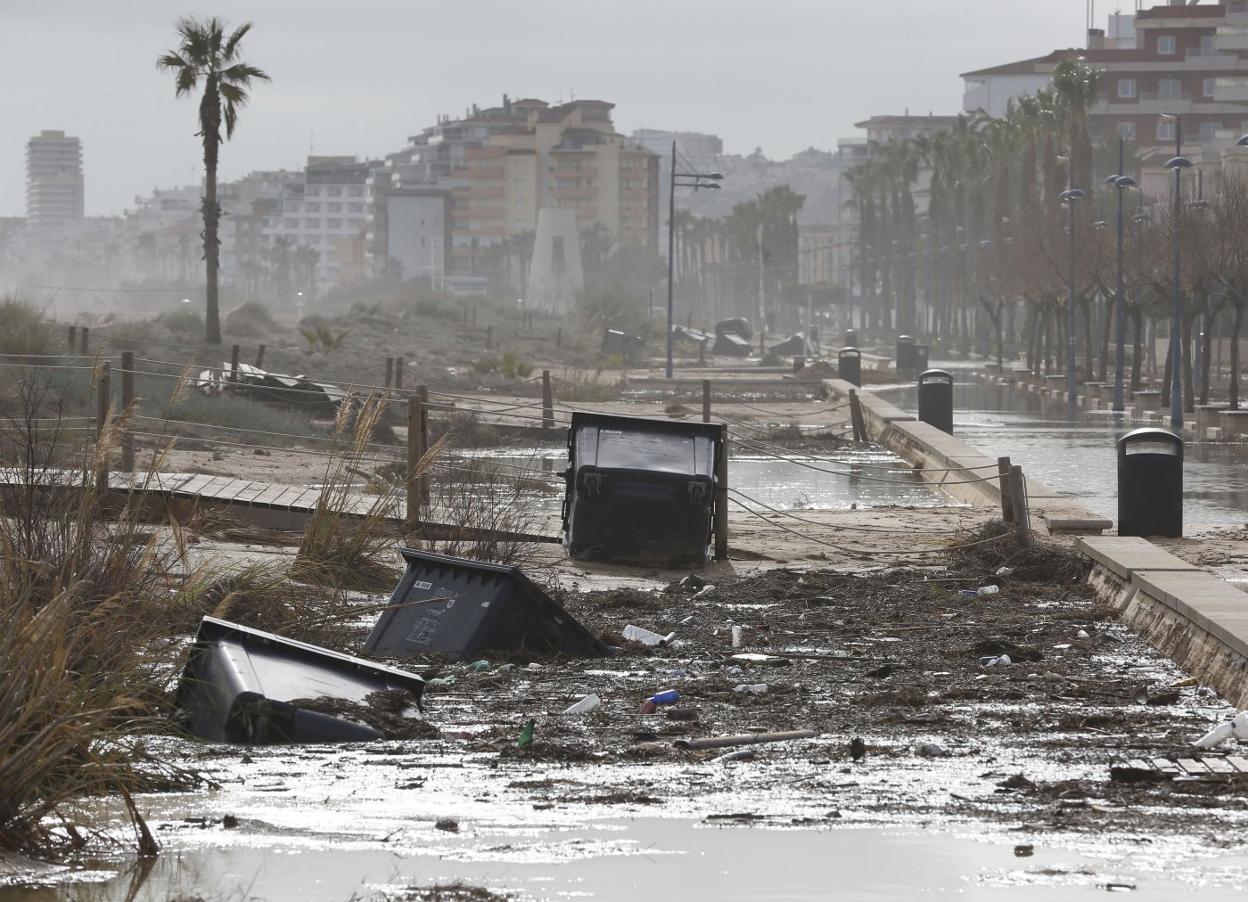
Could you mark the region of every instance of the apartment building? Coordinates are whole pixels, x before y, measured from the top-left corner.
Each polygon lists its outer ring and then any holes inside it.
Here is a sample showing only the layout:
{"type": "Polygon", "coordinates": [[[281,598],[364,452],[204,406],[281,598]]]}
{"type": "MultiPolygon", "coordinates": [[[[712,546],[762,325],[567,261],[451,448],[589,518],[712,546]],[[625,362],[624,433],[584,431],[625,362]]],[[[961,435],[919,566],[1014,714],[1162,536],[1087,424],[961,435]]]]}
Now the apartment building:
{"type": "Polygon", "coordinates": [[[84,216],[84,184],[81,140],[60,130],[45,130],[28,140],[26,152],[26,214],[29,225],[37,230],[70,226],[81,221],[84,216]]]}
{"type": "Polygon", "coordinates": [[[1122,136],[1146,153],[1173,153],[1177,116],[1181,120],[1184,146],[1189,153],[1217,141],[1219,132],[1248,132],[1248,5],[1242,2],[1200,5],[1176,2],[1143,10],[1133,16],[1118,14],[1110,23],[1110,35],[1099,29],[1090,29],[1086,48],[1057,50],[1040,57],[965,73],[964,107],[968,112],[982,109],[999,116],[1010,100],[1047,86],[1058,64],[1073,53],[1103,72],[1101,97],[1091,111],[1093,123],[1101,138],[1111,142],[1122,136]]]}

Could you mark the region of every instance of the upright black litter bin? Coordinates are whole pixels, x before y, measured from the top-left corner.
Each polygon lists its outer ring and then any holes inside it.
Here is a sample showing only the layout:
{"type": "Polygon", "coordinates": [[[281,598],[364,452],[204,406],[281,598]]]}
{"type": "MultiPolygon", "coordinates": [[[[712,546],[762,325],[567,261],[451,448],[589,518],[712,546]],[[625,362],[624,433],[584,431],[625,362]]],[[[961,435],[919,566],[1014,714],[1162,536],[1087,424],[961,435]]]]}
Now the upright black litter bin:
{"type": "Polygon", "coordinates": [[[382,612],[364,647],[370,653],[401,657],[433,652],[461,658],[487,651],[525,650],[545,654],[560,653],[600,657],[608,649],[546,593],[525,576],[520,568],[401,548],[407,568],[391,598],[390,605],[382,612]]]}
{"type": "Polygon", "coordinates": [[[851,328],[844,329],[843,338],[843,347],[857,347],[857,333],[855,329],[851,328]]]}
{"type": "Polygon", "coordinates": [[[710,540],[715,493],[715,464],[722,437],[720,425],[604,415],[574,412],[569,435],[569,457],[563,513],[566,546],[573,557],[650,564],[699,564],[704,562],[710,540]]]}
{"type": "Polygon", "coordinates": [[[915,365],[914,356],[915,343],[911,336],[902,334],[898,337],[896,347],[896,368],[898,373],[913,373],[918,371],[915,365]]]}
{"type": "Polygon", "coordinates": [[[854,347],[845,347],[838,352],[838,374],[840,378],[856,386],[861,386],[861,351],[854,347]]]}
{"type": "Polygon", "coordinates": [[[1151,537],[1181,537],[1183,533],[1183,470],[1184,444],[1181,437],[1170,431],[1158,428],[1140,428],[1126,434],[1118,440],[1118,533],[1122,536],[1151,537]]]}
{"type": "Polygon", "coordinates": [[[953,377],[947,371],[932,369],[922,373],[918,380],[918,417],[920,421],[927,423],[949,434],[953,434],[953,377]]]}

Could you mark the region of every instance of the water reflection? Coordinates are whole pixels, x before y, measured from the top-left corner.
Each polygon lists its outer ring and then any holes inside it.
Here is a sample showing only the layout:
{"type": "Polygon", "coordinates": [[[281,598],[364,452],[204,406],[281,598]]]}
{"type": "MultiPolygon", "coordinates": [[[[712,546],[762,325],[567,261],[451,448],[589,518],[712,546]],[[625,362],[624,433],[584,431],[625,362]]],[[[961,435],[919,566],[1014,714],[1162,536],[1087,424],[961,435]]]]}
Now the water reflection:
{"type": "MultiPolygon", "coordinates": [[[[1117,517],[1116,438],[1140,425],[1127,416],[1098,411],[1080,413],[1073,421],[1065,416],[1065,399],[1054,399],[997,385],[962,383],[955,385],[955,434],[991,456],[1008,456],[1023,467],[1028,476],[1074,498],[1095,512],[1112,519],[1117,517]]],[[[1246,448],[1242,443],[1189,443],[1185,450],[1185,525],[1206,527],[1244,524],[1248,517],[1248,472],[1245,468],[1246,448]]],[[[886,399],[909,411],[915,411],[918,402],[912,386],[881,393],[886,399]]]]}

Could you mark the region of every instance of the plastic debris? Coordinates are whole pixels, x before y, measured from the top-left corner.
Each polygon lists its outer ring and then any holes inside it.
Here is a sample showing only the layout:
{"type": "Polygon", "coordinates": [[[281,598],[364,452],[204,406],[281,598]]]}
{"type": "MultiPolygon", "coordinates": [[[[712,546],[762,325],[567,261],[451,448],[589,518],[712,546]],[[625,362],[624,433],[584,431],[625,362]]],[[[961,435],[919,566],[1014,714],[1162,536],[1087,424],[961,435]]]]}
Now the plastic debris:
{"type": "Polygon", "coordinates": [[[947,751],[942,747],[934,743],[921,743],[916,750],[921,757],[932,758],[947,756],[947,751]]]}
{"type": "Polygon", "coordinates": [[[756,684],[739,684],[733,688],[733,692],[738,693],[760,695],[765,694],[768,690],[768,684],[764,683],[756,684]]]}
{"type": "Polygon", "coordinates": [[[489,661],[482,659],[472,662],[468,667],[469,671],[478,673],[488,671],[491,666],[489,661]]]}
{"type": "Polygon", "coordinates": [[[784,732],[758,733],[697,739],[679,739],[672,743],[674,747],[682,749],[707,749],[759,744],[817,737],[819,734],[813,730],[796,730],[784,732]]]}
{"type": "Polygon", "coordinates": [[[1076,634],[1076,638],[1081,639],[1086,639],[1090,638],[1090,634],[1084,629],[1080,629],[1076,634]]]}
{"type": "Polygon", "coordinates": [[[531,662],[526,665],[526,670],[532,672],[540,671],[542,668],[541,664],[537,662],[531,662]]]}
{"type": "Polygon", "coordinates": [[[567,715],[572,715],[588,713],[595,709],[601,704],[601,700],[597,694],[592,693],[585,696],[577,702],[566,709],[563,713],[567,715]]]}
{"type": "Polygon", "coordinates": [[[531,718],[525,723],[517,742],[517,747],[523,748],[529,745],[533,742],[535,730],[535,719],[531,718]]]}
{"type": "Polygon", "coordinates": [[[652,715],[657,713],[657,704],[651,699],[646,699],[640,707],[639,714],[644,715],[652,715]]]}
{"type": "Polygon", "coordinates": [[[457,684],[457,678],[452,675],[442,677],[437,677],[426,680],[426,687],[448,687],[457,684]]]}
{"type": "Polygon", "coordinates": [[[1000,591],[999,586],[993,584],[979,587],[976,591],[976,595],[979,597],[984,597],[996,594],[1000,591]]]}
{"type": "Polygon", "coordinates": [[[731,635],[732,647],[737,648],[741,647],[743,636],[743,631],[741,626],[737,625],[733,625],[731,629],[731,635]]]}
{"type": "Polygon", "coordinates": [[[995,571],[994,575],[1001,577],[1009,577],[1015,572],[1015,568],[1004,566],[1002,566],[995,571]]]}
{"type": "Polygon", "coordinates": [[[657,705],[676,704],[680,699],[680,692],[674,690],[665,690],[655,694],[649,700],[657,705]]]}
{"type": "Polygon", "coordinates": [[[1232,720],[1222,722],[1192,744],[1196,747],[1204,749],[1213,748],[1233,736],[1241,742],[1248,742],[1248,711],[1237,714],[1232,720]]]}
{"type": "Polygon", "coordinates": [[[625,627],[622,633],[623,639],[652,647],[668,644],[675,636],[675,632],[670,633],[665,636],[656,632],[630,624],[625,627]]]}
{"type": "Polygon", "coordinates": [[[980,658],[980,664],[986,666],[997,666],[1010,665],[1014,662],[1008,654],[1003,654],[998,656],[985,656],[980,658]]]}

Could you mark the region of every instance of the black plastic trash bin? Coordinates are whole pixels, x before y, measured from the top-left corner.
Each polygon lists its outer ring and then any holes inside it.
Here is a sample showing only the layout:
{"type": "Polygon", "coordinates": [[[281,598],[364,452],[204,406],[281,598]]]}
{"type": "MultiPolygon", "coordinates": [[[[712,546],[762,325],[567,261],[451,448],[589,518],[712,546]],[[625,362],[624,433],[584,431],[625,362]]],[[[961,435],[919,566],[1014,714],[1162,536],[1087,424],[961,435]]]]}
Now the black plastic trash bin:
{"type": "Polygon", "coordinates": [[[364,647],[369,653],[398,657],[433,652],[460,659],[485,651],[525,650],[542,654],[605,655],[609,649],[516,567],[491,564],[452,556],[401,548],[407,567],[386,608],[376,623],[364,647]]]}
{"type": "Polygon", "coordinates": [[[937,369],[930,369],[920,375],[918,381],[918,419],[949,434],[953,434],[953,376],[947,372],[937,369]]]}
{"type": "Polygon", "coordinates": [[[1122,536],[1151,537],[1181,537],[1183,533],[1183,472],[1184,444],[1181,437],[1170,431],[1158,428],[1140,428],[1123,435],[1118,441],[1118,533],[1122,536]]]}
{"type": "Polygon", "coordinates": [[[630,335],[618,330],[607,329],[604,333],[601,348],[602,353],[609,354],[627,355],[638,352],[644,349],[645,342],[641,337],[630,335]]]}
{"type": "Polygon", "coordinates": [[[857,333],[855,329],[851,328],[846,328],[843,333],[843,347],[857,347],[857,333]]]}
{"type": "Polygon", "coordinates": [[[572,557],[654,565],[700,564],[705,561],[711,534],[716,491],[715,466],[723,435],[720,425],[681,421],[644,419],[576,412],[572,415],[563,517],[566,544],[572,557]]]}
{"type": "Polygon", "coordinates": [[[350,742],[379,740],[385,735],[376,728],[309,708],[306,700],[326,698],[361,705],[375,691],[406,690],[418,706],[424,682],[420,676],[219,619],[203,617],[175,696],[176,706],[192,734],[209,740],[251,744],[350,742]]]}
{"type": "Polygon", "coordinates": [[[902,334],[898,337],[896,347],[896,369],[898,373],[913,373],[918,372],[914,360],[914,341],[911,336],[902,334]]]}
{"type": "Polygon", "coordinates": [[[861,351],[854,347],[845,347],[838,352],[838,374],[841,379],[855,386],[861,386],[861,351]]]}

